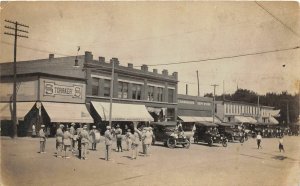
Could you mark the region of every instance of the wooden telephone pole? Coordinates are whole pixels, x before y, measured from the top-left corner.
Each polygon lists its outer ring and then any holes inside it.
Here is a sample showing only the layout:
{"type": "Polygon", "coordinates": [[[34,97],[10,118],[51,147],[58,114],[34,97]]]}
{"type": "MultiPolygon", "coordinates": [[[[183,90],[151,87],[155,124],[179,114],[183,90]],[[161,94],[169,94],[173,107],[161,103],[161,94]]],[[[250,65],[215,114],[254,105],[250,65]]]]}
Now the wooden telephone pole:
{"type": "Polygon", "coordinates": [[[28,33],[28,31],[20,29],[18,28],[22,27],[29,28],[29,26],[22,24],[16,21],[5,20],[5,22],[9,23],[14,25],[14,27],[8,26],[6,24],[5,28],[8,29],[15,31],[13,32],[15,33],[8,32],[4,32],[4,34],[12,36],[14,36],[14,55],[13,74],[14,72],[13,81],[13,94],[12,98],[13,104],[12,116],[13,124],[12,136],[14,139],[17,135],[17,115],[16,96],[17,92],[16,91],[17,73],[17,67],[16,63],[17,53],[17,38],[19,37],[28,38],[28,36],[19,34],[20,32],[29,34],[28,33]]]}

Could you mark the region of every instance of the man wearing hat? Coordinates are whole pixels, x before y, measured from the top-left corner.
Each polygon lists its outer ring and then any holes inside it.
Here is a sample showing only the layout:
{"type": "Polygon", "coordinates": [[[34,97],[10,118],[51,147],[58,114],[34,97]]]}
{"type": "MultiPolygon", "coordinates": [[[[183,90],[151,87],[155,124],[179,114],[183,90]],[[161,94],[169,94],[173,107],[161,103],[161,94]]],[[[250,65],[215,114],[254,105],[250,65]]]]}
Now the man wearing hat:
{"type": "Polygon", "coordinates": [[[67,158],[71,158],[68,156],[68,152],[71,146],[71,142],[72,136],[69,131],[70,131],[70,128],[66,128],[68,129],[64,132],[63,139],[63,141],[65,156],[63,157],[67,158]]]}
{"type": "Polygon", "coordinates": [[[106,145],[105,152],[105,160],[109,161],[110,159],[111,150],[112,140],[113,137],[111,133],[111,127],[109,126],[106,127],[107,131],[106,129],[104,136],[105,136],[105,147],[106,145]]]}
{"type": "Polygon", "coordinates": [[[75,127],[75,123],[71,123],[70,132],[70,133],[72,137],[72,148],[71,146],[73,152],[74,150],[75,152],[75,145],[76,141],[75,130],[74,125],[75,127]]]}
{"type": "Polygon", "coordinates": [[[82,159],[86,160],[87,159],[86,155],[87,157],[87,150],[89,142],[89,135],[87,131],[87,125],[84,125],[83,130],[80,132],[81,144],[82,153],[81,158],[82,159]]]}
{"type": "Polygon", "coordinates": [[[41,128],[39,132],[40,142],[40,153],[45,153],[45,147],[46,139],[45,130],[44,132],[45,125],[41,125],[41,128]]]}
{"type": "Polygon", "coordinates": [[[119,153],[120,149],[122,153],[122,130],[118,124],[116,127],[117,129],[115,131],[117,142],[117,150],[119,153]]]}
{"type": "Polygon", "coordinates": [[[95,125],[93,125],[92,128],[92,130],[91,130],[89,135],[91,136],[92,148],[92,150],[96,150],[96,146],[97,142],[96,137],[97,130],[95,125]]]}
{"type": "Polygon", "coordinates": [[[63,143],[63,133],[62,128],[63,130],[64,125],[60,124],[59,127],[56,132],[56,136],[57,150],[57,157],[62,157],[63,143]]]}

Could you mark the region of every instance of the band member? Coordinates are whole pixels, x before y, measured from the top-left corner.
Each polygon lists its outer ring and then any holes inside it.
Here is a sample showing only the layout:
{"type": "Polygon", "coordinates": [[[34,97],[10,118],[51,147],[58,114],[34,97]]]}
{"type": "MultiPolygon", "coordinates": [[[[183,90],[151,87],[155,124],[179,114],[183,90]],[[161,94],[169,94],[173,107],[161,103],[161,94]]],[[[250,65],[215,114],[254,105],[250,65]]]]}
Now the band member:
{"type": "Polygon", "coordinates": [[[39,132],[40,142],[40,153],[45,153],[45,149],[46,139],[46,135],[44,130],[45,126],[46,125],[41,125],[41,128],[39,132]]]}

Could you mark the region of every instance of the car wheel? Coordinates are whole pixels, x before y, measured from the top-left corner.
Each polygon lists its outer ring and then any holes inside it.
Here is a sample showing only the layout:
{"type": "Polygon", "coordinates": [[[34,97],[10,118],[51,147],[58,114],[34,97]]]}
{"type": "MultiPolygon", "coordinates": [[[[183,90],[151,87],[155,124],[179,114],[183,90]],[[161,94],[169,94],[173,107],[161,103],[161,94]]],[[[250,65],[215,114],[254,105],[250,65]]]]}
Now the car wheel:
{"type": "Polygon", "coordinates": [[[187,139],[186,139],[184,144],[182,144],[184,148],[188,149],[190,146],[190,141],[187,139]]]}
{"type": "Polygon", "coordinates": [[[213,140],[211,139],[209,139],[208,144],[210,147],[212,146],[213,142],[213,140]]]}
{"type": "Polygon", "coordinates": [[[167,141],[167,146],[170,148],[175,148],[176,144],[176,140],[173,138],[169,138],[167,141]]]}
{"type": "Polygon", "coordinates": [[[240,143],[244,143],[244,137],[242,137],[241,136],[240,143]]]}
{"type": "Polygon", "coordinates": [[[222,143],[223,148],[224,147],[227,147],[227,142],[224,140],[222,143]]]}

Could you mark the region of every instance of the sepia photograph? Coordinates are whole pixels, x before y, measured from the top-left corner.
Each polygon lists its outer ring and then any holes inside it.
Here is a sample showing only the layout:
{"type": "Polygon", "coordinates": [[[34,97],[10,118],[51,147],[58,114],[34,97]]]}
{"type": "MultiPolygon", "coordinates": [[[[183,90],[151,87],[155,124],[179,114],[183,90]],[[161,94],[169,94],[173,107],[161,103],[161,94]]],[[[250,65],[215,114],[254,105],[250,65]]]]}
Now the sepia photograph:
{"type": "Polygon", "coordinates": [[[190,186],[300,186],[300,7],[298,1],[0,1],[0,144],[0,186],[190,186]]]}

